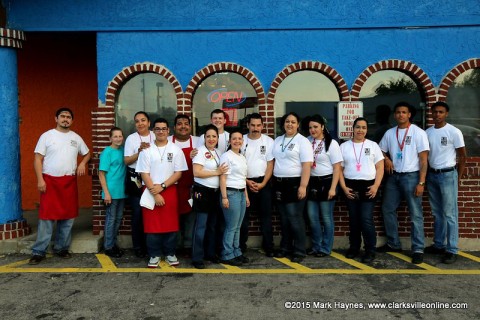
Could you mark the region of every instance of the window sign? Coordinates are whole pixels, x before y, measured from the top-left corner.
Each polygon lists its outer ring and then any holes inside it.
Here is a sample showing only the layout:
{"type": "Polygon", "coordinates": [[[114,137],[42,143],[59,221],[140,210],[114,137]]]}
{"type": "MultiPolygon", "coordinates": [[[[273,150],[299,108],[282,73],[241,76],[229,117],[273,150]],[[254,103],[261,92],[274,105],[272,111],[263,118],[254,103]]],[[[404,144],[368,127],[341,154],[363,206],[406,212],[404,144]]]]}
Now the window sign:
{"type": "Polygon", "coordinates": [[[338,113],[338,138],[343,140],[347,140],[352,137],[353,129],[353,123],[356,118],[363,116],[363,102],[359,101],[353,102],[339,102],[337,107],[338,113]]]}

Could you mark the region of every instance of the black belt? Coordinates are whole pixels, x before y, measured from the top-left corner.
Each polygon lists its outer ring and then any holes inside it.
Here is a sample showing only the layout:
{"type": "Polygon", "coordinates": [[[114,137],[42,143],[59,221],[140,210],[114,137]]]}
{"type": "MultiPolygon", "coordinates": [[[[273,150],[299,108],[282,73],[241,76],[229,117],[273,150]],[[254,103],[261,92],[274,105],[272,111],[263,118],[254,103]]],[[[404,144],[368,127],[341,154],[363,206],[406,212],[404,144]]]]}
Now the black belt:
{"type": "Polygon", "coordinates": [[[226,187],[227,190],[233,191],[244,192],[245,190],[245,188],[240,189],[236,188],[226,187]]]}
{"type": "Polygon", "coordinates": [[[301,177],[275,177],[275,178],[277,182],[286,181],[291,181],[300,180],[301,177]]]}
{"type": "Polygon", "coordinates": [[[263,182],[264,178],[264,176],[259,177],[249,178],[247,176],[247,180],[251,180],[255,182],[259,183],[263,182]]]}
{"type": "Polygon", "coordinates": [[[333,176],[333,174],[329,174],[331,175],[317,176],[311,176],[310,179],[314,179],[323,180],[331,179],[333,176]]]}
{"type": "Polygon", "coordinates": [[[213,192],[216,192],[220,189],[216,188],[213,188],[205,186],[196,182],[194,182],[194,188],[203,189],[213,192]]]}
{"type": "Polygon", "coordinates": [[[429,168],[429,170],[428,171],[432,173],[441,173],[450,172],[455,170],[455,167],[451,167],[449,168],[437,169],[429,168]]]}
{"type": "Polygon", "coordinates": [[[393,171],[393,174],[402,175],[414,173],[418,172],[419,171],[407,172],[399,172],[393,171]]]}

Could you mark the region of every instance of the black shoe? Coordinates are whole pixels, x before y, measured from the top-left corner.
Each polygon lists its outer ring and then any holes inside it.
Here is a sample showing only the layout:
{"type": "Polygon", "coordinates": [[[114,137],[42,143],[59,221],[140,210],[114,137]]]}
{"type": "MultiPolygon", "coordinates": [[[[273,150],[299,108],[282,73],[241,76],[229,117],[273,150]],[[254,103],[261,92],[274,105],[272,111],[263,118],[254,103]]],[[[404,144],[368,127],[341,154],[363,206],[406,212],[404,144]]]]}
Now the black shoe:
{"type": "Polygon", "coordinates": [[[329,254],[322,252],[318,252],[313,255],[316,257],[324,257],[329,256],[329,254]]]}
{"type": "Polygon", "coordinates": [[[299,255],[295,255],[291,258],[291,262],[298,263],[302,262],[304,259],[304,257],[299,255]]]}
{"type": "Polygon", "coordinates": [[[271,258],[275,256],[275,254],[273,250],[265,250],[265,255],[266,257],[270,257],[271,258]]]}
{"type": "Polygon", "coordinates": [[[145,251],[145,250],[137,248],[138,249],[134,249],[134,253],[137,258],[145,258],[147,255],[145,251]]]}
{"type": "Polygon", "coordinates": [[[192,261],[192,265],[197,269],[205,269],[205,265],[203,261],[192,261]]]}
{"type": "Polygon", "coordinates": [[[71,253],[67,250],[62,250],[60,251],[55,253],[55,255],[64,259],[70,259],[72,257],[71,253]]]}
{"type": "Polygon", "coordinates": [[[423,253],[415,252],[417,253],[413,253],[412,258],[412,263],[415,264],[419,264],[423,263],[423,255],[424,257],[423,253]]]}
{"type": "Polygon", "coordinates": [[[250,259],[249,258],[244,256],[245,255],[241,255],[241,256],[236,257],[236,259],[243,263],[249,263],[250,261],[250,259]]]}
{"type": "Polygon", "coordinates": [[[384,245],[380,247],[376,248],[376,252],[384,253],[389,252],[398,252],[398,253],[402,252],[402,249],[400,248],[393,248],[391,247],[387,244],[384,245]]]}
{"type": "Polygon", "coordinates": [[[349,248],[346,253],[346,258],[351,259],[353,259],[358,256],[359,252],[359,250],[351,248],[349,248]]]}
{"type": "Polygon", "coordinates": [[[317,254],[317,251],[315,249],[311,248],[309,249],[308,249],[306,253],[308,254],[306,255],[313,255],[317,254]]]}
{"type": "Polygon", "coordinates": [[[215,256],[216,257],[209,257],[205,259],[205,260],[209,261],[214,264],[218,264],[220,263],[220,259],[219,258],[215,256]]]}
{"type": "Polygon", "coordinates": [[[373,262],[373,261],[375,258],[375,253],[373,252],[364,252],[366,253],[362,256],[361,261],[363,263],[369,263],[373,262]]]}
{"type": "Polygon", "coordinates": [[[34,254],[29,260],[28,264],[31,265],[38,265],[41,261],[45,259],[45,256],[38,255],[34,254]]]}
{"type": "Polygon", "coordinates": [[[285,252],[283,251],[278,251],[274,253],[274,257],[277,258],[285,258],[287,256],[285,252]]]}
{"type": "Polygon", "coordinates": [[[239,259],[235,258],[227,260],[221,260],[219,261],[223,264],[225,264],[233,266],[241,266],[242,264],[242,263],[239,259]]]}
{"type": "Polygon", "coordinates": [[[430,245],[432,246],[429,246],[424,249],[424,253],[429,254],[445,254],[445,248],[439,248],[434,245],[430,245]]]}
{"type": "Polygon", "coordinates": [[[445,252],[444,256],[442,258],[442,262],[446,264],[452,264],[456,262],[457,258],[457,254],[454,254],[450,252],[445,252]]]}
{"type": "Polygon", "coordinates": [[[114,248],[110,249],[108,249],[104,250],[105,255],[109,256],[110,257],[118,258],[122,256],[121,252],[114,250],[114,248]]]}
{"type": "Polygon", "coordinates": [[[111,248],[116,252],[120,254],[121,257],[125,252],[125,251],[116,245],[113,246],[115,247],[111,248]]]}

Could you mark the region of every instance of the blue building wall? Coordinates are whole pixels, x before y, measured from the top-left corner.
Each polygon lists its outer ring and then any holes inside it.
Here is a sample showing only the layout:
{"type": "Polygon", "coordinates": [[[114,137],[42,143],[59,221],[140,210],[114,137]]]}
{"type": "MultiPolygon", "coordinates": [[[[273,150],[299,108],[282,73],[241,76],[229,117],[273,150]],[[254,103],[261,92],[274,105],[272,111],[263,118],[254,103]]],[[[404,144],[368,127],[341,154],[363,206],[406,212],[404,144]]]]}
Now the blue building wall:
{"type": "Polygon", "coordinates": [[[147,61],[163,65],[172,71],[184,88],[195,73],[209,63],[224,61],[233,62],[248,68],[255,73],[266,91],[277,73],[287,65],[302,60],[314,60],[323,62],[336,69],[344,78],[349,87],[364,68],[380,60],[395,59],[412,61],[425,71],[436,86],[453,66],[467,59],[480,56],[480,4],[479,0],[441,1],[414,0],[394,1],[293,1],[289,0],[269,1],[135,1],[79,1],[67,4],[63,1],[3,0],[7,13],[9,27],[29,31],[97,31],[98,69],[98,96],[103,101],[108,83],[123,68],[137,62],[147,61]]]}

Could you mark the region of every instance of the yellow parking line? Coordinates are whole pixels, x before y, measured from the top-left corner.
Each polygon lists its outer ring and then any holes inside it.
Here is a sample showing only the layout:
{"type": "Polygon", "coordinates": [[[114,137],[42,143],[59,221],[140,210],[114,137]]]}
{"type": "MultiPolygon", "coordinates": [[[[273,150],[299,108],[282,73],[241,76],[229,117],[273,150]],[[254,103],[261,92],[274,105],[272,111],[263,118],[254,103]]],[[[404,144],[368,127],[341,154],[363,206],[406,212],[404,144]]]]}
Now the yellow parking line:
{"type": "Polygon", "coordinates": [[[274,259],[298,271],[298,273],[308,273],[313,269],[304,266],[298,263],[292,262],[287,258],[276,258],[274,259]]]}
{"type": "Polygon", "coordinates": [[[475,256],[461,251],[459,251],[458,254],[459,255],[463,257],[467,258],[476,262],[480,262],[480,257],[475,256]]]}
{"type": "MultiPolygon", "coordinates": [[[[409,257],[403,254],[395,252],[386,252],[389,254],[396,257],[409,263],[411,263],[411,257],[409,257]]],[[[439,271],[443,270],[433,266],[432,266],[423,262],[424,263],[422,263],[415,265],[429,271],[439,271]]]]}
{"type": "Polygon", "coordinates": [[[331,256],[339,260],[355,267],[361,270],[368,271],[372,271],[377,269],[374,268],[359,262],[353,259],[346,258],[344,255],[339,254],[335,252],[331,252],[331,256]]]}
{"type": "Polygon", "coordinates": [[[96,256],[100,263],[103,269],[107,271],[116,271],[117,269],[116,265],[113,262],[107,255],[103,254],[96,254],[96,256]]]}

